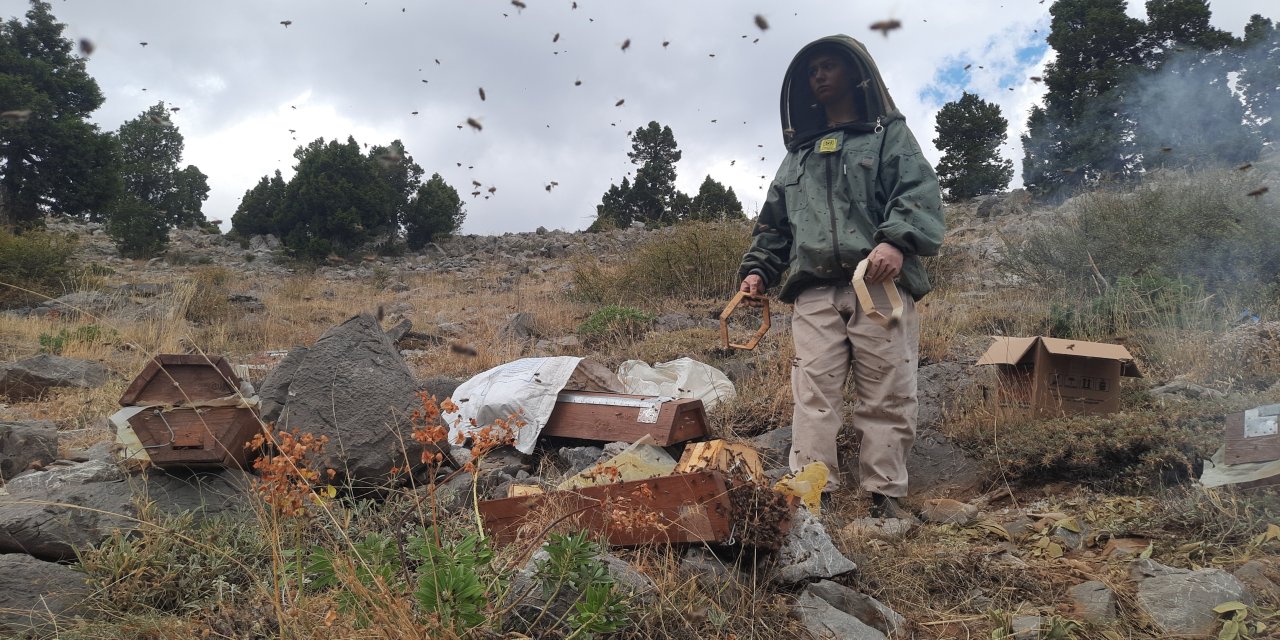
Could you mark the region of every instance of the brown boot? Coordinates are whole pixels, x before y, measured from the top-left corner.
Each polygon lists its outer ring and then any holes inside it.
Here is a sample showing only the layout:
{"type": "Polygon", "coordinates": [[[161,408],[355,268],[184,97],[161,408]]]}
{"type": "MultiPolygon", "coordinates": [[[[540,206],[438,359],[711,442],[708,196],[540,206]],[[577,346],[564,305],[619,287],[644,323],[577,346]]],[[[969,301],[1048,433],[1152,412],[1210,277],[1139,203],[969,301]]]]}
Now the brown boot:
{"type": "Polygon", "coordinates": [[[870,510],[870,516],[878,518],[894,518],[909,521],[907,522],[918,523],[918,518],[895,498],[876,493],[871,493],[872,503],[870,510]]]}

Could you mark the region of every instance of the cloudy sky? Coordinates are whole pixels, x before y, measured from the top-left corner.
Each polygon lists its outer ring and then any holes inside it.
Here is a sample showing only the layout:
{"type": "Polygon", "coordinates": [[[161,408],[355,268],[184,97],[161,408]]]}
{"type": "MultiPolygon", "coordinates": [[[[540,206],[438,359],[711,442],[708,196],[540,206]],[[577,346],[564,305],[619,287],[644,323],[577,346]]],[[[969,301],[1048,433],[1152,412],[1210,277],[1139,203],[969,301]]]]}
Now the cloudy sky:
{"type": "MultiPolygon", "coordinates": [[[[228,222],[245,190],[276,169],[291,176],[294,148],[322,136],[376,144],[399,138],[428,175],[437,171],[463,194],[468,214],[463,232],[486,234],[547,228],[580,229],[591,223],[602,192],[636,168],[628,162],[629,131],[653,120],[672,127],[681,151],[678,186],[692,195],[707,174],[733,187],[751,215],[784,153],[777,107],[782,75],[794,52],[813,39],[834,33],[850,34],[869,45],[893,96],[932,162],[937,162],[933,125],[938,108],[967,90],[999,104],[1012,125],[1004,156],[1020,163],[1019,133],[1044,87],[1028,80],[1053,56],[1045,43],[1051,0],[925,0],[885,2],[854,0],[577,0],[525,0],[525,8],[499,0],[56,0],[52,9],[72,39],[88,38],[97,46],[87,65],[107,98],[93,120],[111,130],[161,100],[180,109],[171,118],[187,140],[184,161],[208,174],[212,193],[204,208],[207,217],[228,222]],[[885,18],[900,20],[903,28],[884,36],[868,27],[885,18]],[[488,200],[469,196],[473,179],[498,190],[488,200]],[[768,21],[767,31],[754,25],[757,13],[768,21]],[[481,132],[465,125],[469,117],[482,123],[481,132]]],[[[1276,16],[1272,0],[1212,1],[1213,25],[1240,35],[1251,13],[1276,16]]],[[[25,0],[0,0],[0,17],[24,14],[25,0]]],[[[1143,3],[1130,0],[1130,14],[1144,18],[1143,3]]]]}

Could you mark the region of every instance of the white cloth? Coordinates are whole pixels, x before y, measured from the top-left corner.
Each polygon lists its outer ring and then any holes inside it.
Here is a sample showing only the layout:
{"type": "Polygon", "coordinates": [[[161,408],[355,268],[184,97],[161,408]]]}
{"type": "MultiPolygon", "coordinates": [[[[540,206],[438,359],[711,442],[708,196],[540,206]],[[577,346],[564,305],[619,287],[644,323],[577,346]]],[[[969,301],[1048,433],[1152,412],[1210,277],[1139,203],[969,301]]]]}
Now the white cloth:
{"type": "Polygon", "coordinates": [[[685,357],[651,366],[641,360],[629,360],[621,364],[618,370],[618,376],[625,388],[625,393],[652,396],[665,396],[673,398],[694,398],[702,400],[705,409],[709,411],[719,403],[732,400],[736,395],[736,388],[724,373],[712,366],[685,357]]]}
{"type": "Polygon", "coordinates": [[[525,454],[532,454],[539,434],[546,424],[554,408],[559,394],[570,379],[582,358],[561,355],[556,357],[526,358],[507,363],[476,375],[458,387],[451,398],[458,407],[457,412],[445,412],[443,416],[449,426],[449,442],[454,444],[501,419],[509,422],[522,421],[526,424],[516,431],[515,448],[525,454]]]}

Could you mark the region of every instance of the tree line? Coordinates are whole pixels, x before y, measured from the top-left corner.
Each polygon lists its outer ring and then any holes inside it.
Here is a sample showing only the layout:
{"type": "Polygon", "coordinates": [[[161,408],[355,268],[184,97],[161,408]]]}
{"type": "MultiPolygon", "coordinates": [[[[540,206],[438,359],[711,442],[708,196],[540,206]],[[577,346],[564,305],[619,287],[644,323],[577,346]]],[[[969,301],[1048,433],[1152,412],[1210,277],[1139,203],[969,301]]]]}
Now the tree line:
{"type": "MultiPolygon", "coordinates": [[[[1052,19],[1047,41],[1057,56],[1034,81],[1042,81],[1047,89],[1042,103],[1032,107],[1023,136],[1023,186],[1040,197],[1059,197],[1100,182],[1132,180],[1153,169],[1246,163],[1258,157],[1265,143],[1280,140],[1280,30],[1273,20],[1253,14],[1241,39],[1210,25],[1211,11],[1207,0],[1147,0],[1145,21],[1127,16],[1125,0],[1058,0],[1049,8],[1052,19]]],[[[1006,139],[1008,125],[997,106],[967,92],[943,107],[937,116],[935,145],[943,154],[936,170],[949,199],[956,200],[1004,190],[1012,176],[1012,161],[999,158],[998,149],[1006,139]]]]}
{"type": "MultiPolygon", "coordinates": [[[[170,117],[180,109],[160,101],[113,131],[104,131],[87,119],[105,102],[99,86],[85,69],[91,43],[74,43],[63,35],[65,25],[57,22],[47,1],[32,0],[24,20],[14,17],[0,24],[0,216],[0,227],[17,232],[42,226],[46,215],[103,223],[124,257],[150,257],[164,252],[171,228],[194,227],[217,233],[217,226],[205,218],[202,207],[209,194],[208,178],[196,165],[181,166],[185,139],[170,117]]],[[[411,159],[400,141],[363,150],[351,137],[344,143],[319,139],[295,150],[296,173],[287,183],[278,171],[247,191],[232,220],[233,235],[277,234],[294,257],[316,261],[334,253],[346,256],[375,244],[389,252],[403,244],[414,250],[457,229],[466,217],[458,193],[437,174],[423,182],[424,170],[411,159]]]]}

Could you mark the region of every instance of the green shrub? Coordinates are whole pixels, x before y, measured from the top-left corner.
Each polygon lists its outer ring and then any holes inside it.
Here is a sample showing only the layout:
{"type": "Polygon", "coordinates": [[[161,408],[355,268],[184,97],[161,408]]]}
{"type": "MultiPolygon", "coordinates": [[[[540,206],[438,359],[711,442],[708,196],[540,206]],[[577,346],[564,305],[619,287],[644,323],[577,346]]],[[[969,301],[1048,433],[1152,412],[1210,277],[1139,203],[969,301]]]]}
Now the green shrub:
{"type": "Polygon", "coordinates": [[[635,308],[614,305],[610,305],[600,309],[594,313],[578,327],[578,334],[586,340],[600,340],[612,337],[634,337],[643,334],[654,319],[653,315],[635,308]]]}
{"type": "Polygon", "coordinates": [[[1097,294],[1124,278],[1154,277],[1171,281],[1183,278],[1202,283],[1209,293],[1253,292],[1280,280],[1280,253],[1275,248],[1275,238],[1280,237],[1280,217],[1276,216],[1273,196],[1251,197],[1246,195],[1257,186],[1254,177],[1241,171],[1217,170],[1193,174],[1169,172],[1151,178],[1132,193],[1096,191],[1077,197],[1074,216],[1037,232],[1020,243],[1010,243],[1003,267],[1035,284],[1097,294]]]}
{"type": "Polygon", "coordinates": [[[116,531],[100,545],[79,551],[80,567],[93,590],[91,600],[95,608],[115,614],[198,611],[213,603],[233,601],[242,596],[254,596],[270,586],[258,582],[270,573],[271,557],[267,538],[253,525],[230,518],[212,517],[194,524],[191,515],[161,517],[143,524],[135,534],[116,531]]]}
{"type": "Polygon", "coordinates": [[[8,286],[0,287],[0,304],[25,304],[61,295],[72,272],[71,260],[77,242],[72,236],[62,236],[31,229],[18,235],[0,229],[0,282],[8,286]]]}
{"type": "Polygon", "coordinates": [[[168,220],[165,212],[135,197],[125,196],[113,205],[107,221],[107,234],[111,236],[122,256],[129,258],[142,259],[154,257],[162,254],[168,245],[168,220]]]}
{"type": "Polygon", "coordinates": [[[40,347],[38,353],[45,353],[55,355],[61,355],[66,346],[77,343],[90,343],[98,341],[104,338],[115,337],[118,333],[113,329],[104,330],[97,325],[84,325],[69,331],[67,328],[61,328],[57,334],[42,333],[38,338],[40,347]]]}
{"type": "Polygon", "coordinates": [[[667,298],[692,299],[727,298],[737,291],[740,282],[737,275],[742,256],[750,245],[749,227],[741,223],[699,223],[681,223],[671,228],[653,232],[630,253],[626,262],[613,268],[608,267],[593,259],[582,259],[575,267],[573,278],[573,296],[579,300],[596,303],[622,303],[651,302],[667,298]]]}

